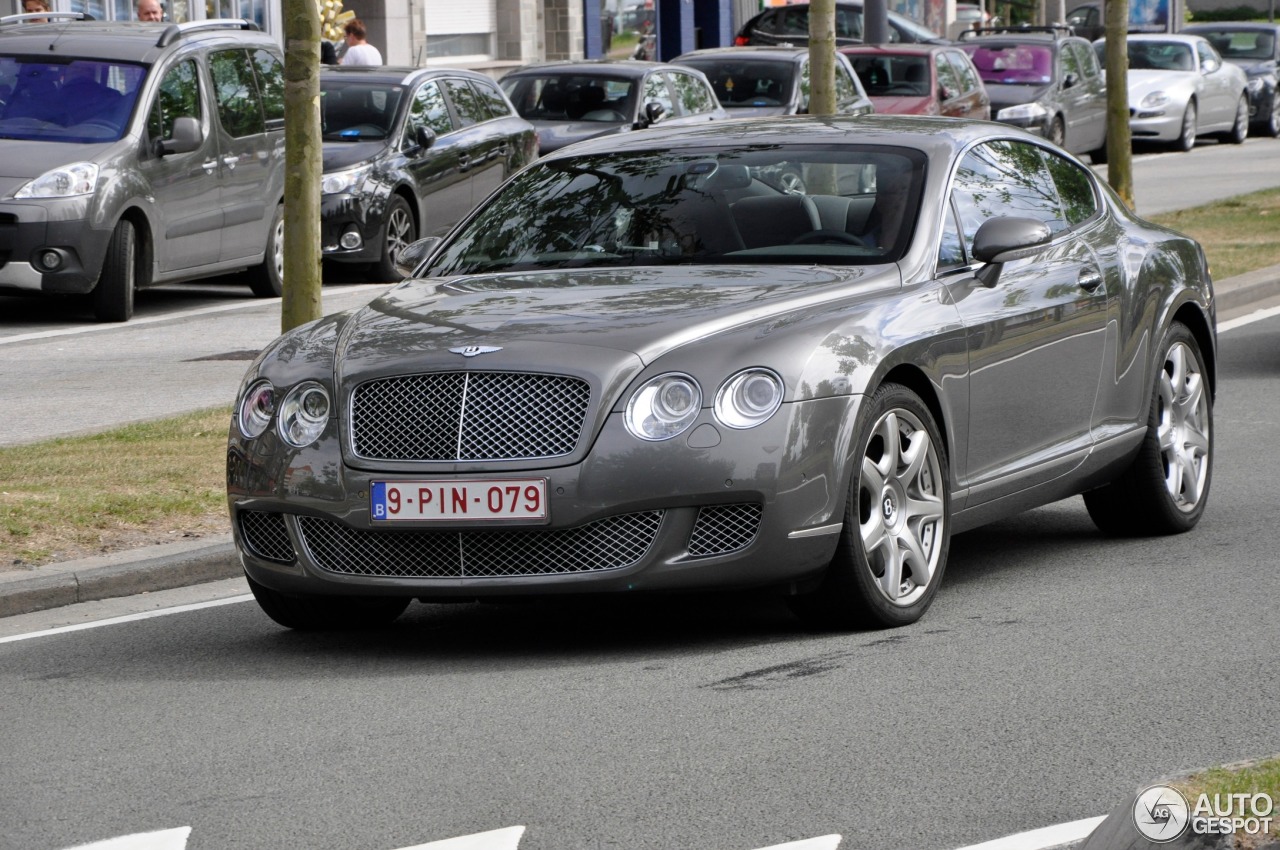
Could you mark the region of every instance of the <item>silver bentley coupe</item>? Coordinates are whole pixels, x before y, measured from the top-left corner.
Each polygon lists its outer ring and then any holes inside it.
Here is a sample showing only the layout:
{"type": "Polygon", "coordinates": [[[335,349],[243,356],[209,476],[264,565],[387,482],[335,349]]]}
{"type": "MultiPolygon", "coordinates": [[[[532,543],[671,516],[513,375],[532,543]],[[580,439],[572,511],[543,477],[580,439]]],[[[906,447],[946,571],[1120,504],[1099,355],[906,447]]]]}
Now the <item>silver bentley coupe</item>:
{"type": "Polygon", "coordinates": [[[952,534],[1079,493],[1100,531],[1114,535],[1170,534],[1191,530],[1205,509],[1210,484],[1216,328],[1212,284],[1202,249],[1191,239],[1137,218],[1086,166],[1045,140],[1006,125],[941,118],[866,116],[851,119],[789,118],[734,121],[611,137],[567,147],[519,171],[446,237],[416,242],[400,257],[411,278],[364,306],[287,332],[256,358],[239,389],[229,436],[228,491],[234,536],[254,595],[268,616],[292,629],[373,626],[390,622],[413,602],[548,595],[772,587],[785,596],[803,624],[826,629],[895,627],[920,619],[940,588],[952,534]],[[801,173],[803,192],[780,176],[801,173]]]}

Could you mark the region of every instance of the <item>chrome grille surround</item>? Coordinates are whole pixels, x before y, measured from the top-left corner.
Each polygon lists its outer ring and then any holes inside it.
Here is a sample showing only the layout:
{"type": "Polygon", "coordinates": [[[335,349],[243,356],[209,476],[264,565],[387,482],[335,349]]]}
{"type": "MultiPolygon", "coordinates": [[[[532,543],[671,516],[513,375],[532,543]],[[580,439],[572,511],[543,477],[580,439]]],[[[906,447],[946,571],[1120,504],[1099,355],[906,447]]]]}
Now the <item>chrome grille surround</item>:
{"type": "Polygon", "coordinates": [[[665,513],[660,509],[605,518],[574,529],[447,530],[368,530],[352,528],[332,520],[299,515],[298,521],[304,544],[314,563],[326,571],[347,575],[407,578],[491,578],[574,574],[619,570],[637,563],[646,555],[656,538],[665,513]]]}
{"type": "Polygon", "coordinates": [[[485,461],[553,458],[571,454],[579,443],[592,394],[588,382],[571,376],[508,372],[462,372],[435,372],[378,379],[357,385],[351,396],[350,428],[352,452],[361,459],[388,461],[485,461]]]}
{"type": "Polygon", "coordinates": [[[263,559],[282,563],[293,563],[297,558],[287,531],[283,514],[249,510],[238,512],[238,518],[242,539],[251,553],[263,559]]]}
{"type": "Polygon", "coordinates": [[[733,504],[701,507],[688,542],[688,555],[696,558],[716,556],[744,549],[754,541],[758,533],[763,507],[754,503],[733,504]]]}

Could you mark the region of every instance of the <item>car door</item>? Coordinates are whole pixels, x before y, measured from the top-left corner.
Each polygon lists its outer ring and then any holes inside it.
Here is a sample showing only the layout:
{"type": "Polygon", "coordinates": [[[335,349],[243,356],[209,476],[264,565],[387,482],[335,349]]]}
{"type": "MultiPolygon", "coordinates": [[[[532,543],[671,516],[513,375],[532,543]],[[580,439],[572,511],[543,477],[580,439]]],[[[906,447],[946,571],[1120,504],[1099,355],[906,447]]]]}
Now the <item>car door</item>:
{"type": "Polygon", "coordinates": [[[1090,131],[1083,149],[1091,151],[1102,148],[1105,144],[1107,130],[1106,99],[1106,80],[1097,55],[1090,45],[1082,42],[1071,42],[1069,46],[1073,51],[1082,75],[1081,85],[1089,93],[1086,101],[1089,105],[1090,131]]]}
{"type": "Polygon", "coordinates": [[[1232,84],[1232,76],[1224,67],[1225,63],[1207,41],[1196,41],[1195,47],[1200,75],[1203,82],[1201,111],[1199,122],[1201,126],[1209,125],[1230,127],[1233,123],[1239,96],[1232,84]]]}
{"type": "Polygon", "coordinates": [[[464,153],[469,158],[465,139],[458,135],[439,80],[431,79],[422,83],[414,90],[407,114],[400,147],[406,159],[406,169],[412,176],[418,201],[419,237],[442,236],[472,208],[471,180],[462,164],[464,153]],[[418,141],[420,128],[427,128],[434,136],[432,143],[424,148],[418,141]]]}
{"type": "Polygon", "coordinates": [[[1059,86],[1059,99],[1062,106],[1065,132],[1063,147],[1072,152],[1080,152],[1097,148],[1099,118],[1104,116],[1105,104],[1098,102],[1095,92],[1090,90],[1080,64],[1080,59],[1072,43],[1061,43],[1056,53],[1057,70],[1055,75],[1059,86]]]}
{"type": "Polygon", "coordinates": [[[969,117],[971,105],[965,95],[963,82],[955,66],[950,60],[947,52],[938,52],[930,57],[934,66],[934,74],[936,90],[930,96],[936,98],[939,105],[939,114],[946,116],[961,117],[969,117]]]}
{"type": "Polygon", "coordinates": [[[1103,367],[1109,304],[1105,275],[1086,238],[1074,238],[1101,220],[1093,181],[1079,166],[1030,142],[992,141],[967,152],[956,173],[950,197],[951,220],[939,254],[951,267],[972,257],[973,238],[982,222],[997,216],[1026,216],[1046,223],[1056,238],[1033,256],[1006,263],[995,286],[988,288],[970,273],[978,266],[970,265],[943,278],[965,326],[968,340],[970,414],[965,472],[971,505],[1008,495],[1029,485],[1032,474],[1039,482],[1076,467],[1091,445],[1091,422],[1103,367]]]}
{"type": "Polygon", "coordinates": [[[505,175],[509,146],[499,128],[491,122],[491,114],[486,104],[469,80],[456,77],[444,77],[442,82],[453,113],[456,130],[454,143],[458,152],[460,170],[465,175],[470,188],[471,206],[486,197],[501,183],[505,175]]]}
{"type": "Polygon", "coordinates": [[[146,140],[139,155],[139,170],[148,184],[155,217],[154,262],[157,277],[218,262],[223,222],[218,154],[218,139],[208,93],[208,82],[194,56],[187,55],[163,69],[147,106],[146,140]],[[173,137],[175,120],[181,117],[190,117],[199,121],[202,137],[198,148],[184,153],[159,154],[157,144],[173,137]]]}

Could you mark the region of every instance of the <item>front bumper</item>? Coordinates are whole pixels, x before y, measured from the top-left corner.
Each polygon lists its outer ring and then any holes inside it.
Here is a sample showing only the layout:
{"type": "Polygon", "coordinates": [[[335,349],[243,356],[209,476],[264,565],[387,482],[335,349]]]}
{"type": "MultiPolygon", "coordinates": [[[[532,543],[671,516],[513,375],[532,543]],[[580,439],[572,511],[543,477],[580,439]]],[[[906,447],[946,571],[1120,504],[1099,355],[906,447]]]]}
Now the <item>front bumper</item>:
{"type": "Polygon", "coordinates": [[[1275,107],[1276,98],[1280,96],[1280,92],[1275,85],[1264,84],[1256,88],[1252,87],[1248,90],[1249,100],[1249,118],[1252,123],[1264,125],[1268,122],[1275,107]]]}
{"type": "Polygon", "coordinates": [[[1168,104],[1150,109],[1130,109],[1130,119],[1131,137],[1135,140],[1170,142],[1176,141],[1181,137],[1183,118],[1187,106],[1168,104]]]}
{"type": "Polygon", "coordinates": [[[341,262],[375,262],[380,260],[385,236],[385,216],[386,202],[384,198],[358,194],[322,195],[321,204],[321,238],[323,259],[341,262]],[[352,248],[342,247],[343,234],[355,234],[359,239],[359,246],[352,248]]]}
{"type": "Polygon", "coordinates": [[[285,453],[271,432],[255,441],[244,440],[233,427],[228,456],[228,491],[235,540],[248,575],[259,583],[285,593],[393,595],[432,598],[768,586],[818,575],[834,554],[844,509],[847,458],[842,439],[862,397],[841,397],[786,404],[765,426],[738,432],[713,424],[708,414],[684,436],[661,443],[642,443],[626,433],[617,414],[612,415],[582,463],[514,471],[489,467],[429,474],[412,470],[391,474],[334,465],[337,435],[330,433],[309,449],[285,453]],[[433,478],[546,478],[550,523],[535,526],[496,522],[376,524],[370,517],[371,482],[379,480],[429,480],[433,478]]]}
{"type": "MultiPolygon", "coordinates": [[[[50,205],[43,203],[0,202],[0,292],[27,293],[80,294],[90,292],[97,283],[112,231],[95,229],[85,217],[71,218],[60,217],[56,209],[50,214],[50,205]],[[56,258],[52,265],[47,261],[56,258]]],[[[50,202],[68,206],[70,201],[50,202]]]]}

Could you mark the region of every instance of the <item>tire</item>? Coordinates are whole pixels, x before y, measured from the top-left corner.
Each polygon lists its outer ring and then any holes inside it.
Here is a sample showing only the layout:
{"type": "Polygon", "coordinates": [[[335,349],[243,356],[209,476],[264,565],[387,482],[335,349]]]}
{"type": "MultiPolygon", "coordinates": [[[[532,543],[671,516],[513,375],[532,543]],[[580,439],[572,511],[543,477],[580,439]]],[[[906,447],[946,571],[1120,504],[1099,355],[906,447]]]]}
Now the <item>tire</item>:
{"type": "Polygon", "coordinates": [[[1123,474],[1107,486],[1083,494],[1090,517],[1101,531],[1116,536],[1166,535],[1187,532],[1197,524],[1205,509],[1212,476],[1212,404],[1204,361],[1198,343],[1187,327],[1176,322],[1165,335],[1161,368],[1157,371],[1149,414],[1147,433],[1136,458],[1123,474]]]}
{"type": "Polygon", "coordinates": [[[932,602],[944,574],[950,538],[950,486],[947,458],[939,429],[925,403],[907,387],[887,382],[872,395],[858,415],[856,433],[859,467],[853,475],[838,548],[816,592],[790,598],[791,609],[808,625],[824,629],[884,628],[903,626],[919,620],[932,602]]]}
{"type": "Polygon", "coordinates": [[[1263,134],[1274,138],[1280,136],[1280,89],[1273,93],[1270,113],[1263,127],[1263,134]]]}
{"type": "Polygon", "coordinates": [[[126,322],[133,316],[138,266],[136,233],[133,223],[122,219],[116,226],[111,236],[101,272],[93,293],[94,315],[101,322],[126,322]]]}
{"type": "Polygon", "coordinates": [[[1092,164],[1100,165],[1108,163],[1107,146],[1107,138],[1105,134],[1099,147],[1089,153],[1092,164]]]}
{"type": "Polygon", "coordinates": [[[1235,119],[1231,130],[1224,135],[1224,140],[1233,144],[1243,144],[1247,138],[1249,127],[1248,102],[1247,97],[1242,95],[1238,103],[1235,119]]]}
{"type": "Polygon", "coordinates": [[[1197,108],[1195,102],[1191,101],[1184,112],[1180,134],[1178,138],[1173,145],[1174,149],[1183,152],[1191,151],[1195,146],[1197,135],[1197,108]]]}
{"type": "Polygon", "coordinates": [[[280,203],[276,208],[268,233],[263,262],[250,270],[249,284],[254,295],[261,298],[280,297],[283,291],[283,266],[284,208],[280,203]]]}
{"type": "Polygon", "coordinates": [[[416,229],[411,209],[407,201],[401,196],[391,195],[386,214],[381,259],[373,266],[378,282],[397,282],[403,279],[403,275],[396,269],[395,260],[400,251],[416,240],[416,229]]]}
{"type": "Polygon", "coordinates": [[[284,594],[262,586],[246,576],[251,590],[261,609],[276,623],[287,628],[306,631],[370,629],[389,625],[405,610],[411,600],[407,597],[352,597],[284,594]]]}
{"type": "Polygon", "coordinates": [[[791,168],[787,168],[779,175],[778,180],[779,188],[783,191],[792,194],[796,194],[803,195],[807,193],[807,187],[800,171],[791,168]]]}
{"type": "Polygon", "coordinates": [[[1051,122],[1047,132],[1047,139],[1053,144],[1059,147],[1064,147],[1065,139],[1065,126],[1061,116],[1055,116],[1051,122]]]}

